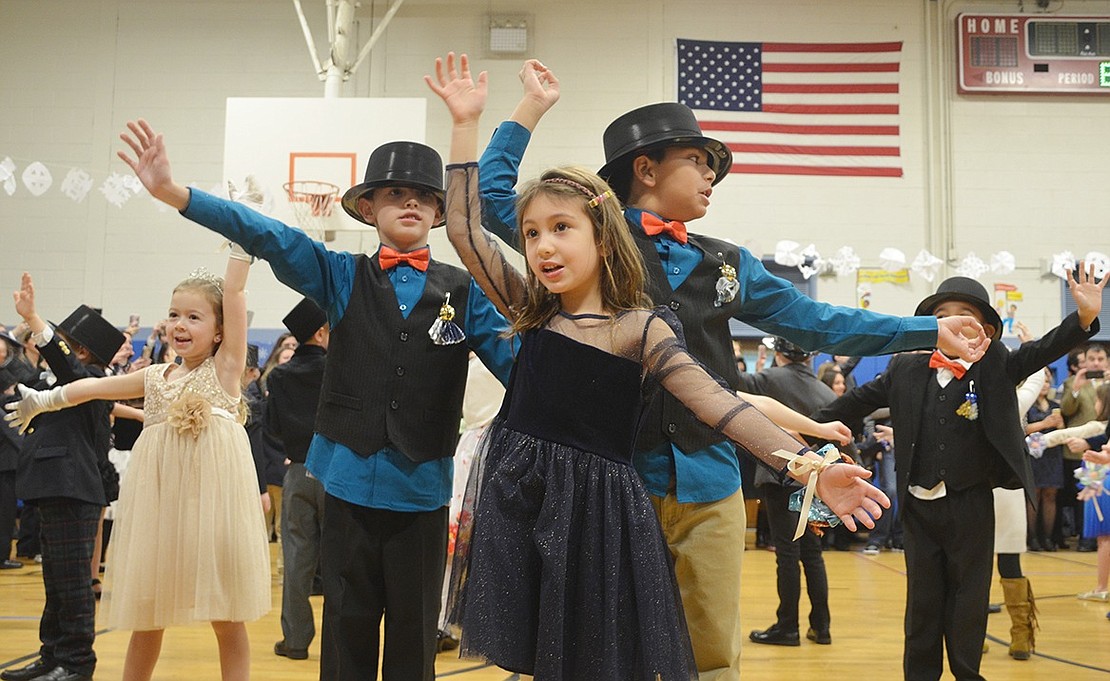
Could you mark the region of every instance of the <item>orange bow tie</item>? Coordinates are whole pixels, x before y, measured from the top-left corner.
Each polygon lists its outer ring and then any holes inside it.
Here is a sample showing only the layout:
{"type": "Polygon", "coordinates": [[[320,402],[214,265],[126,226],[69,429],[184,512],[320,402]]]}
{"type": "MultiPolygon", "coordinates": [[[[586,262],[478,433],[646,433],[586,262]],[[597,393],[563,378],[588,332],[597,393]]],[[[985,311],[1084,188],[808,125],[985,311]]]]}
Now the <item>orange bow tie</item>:
{"type": "Polygon", "coordinates": [[[404,263],[423,272],[427,271],[430,259],[430,250],[426,247],[407,253],[401,253],[387,246],[381,246],[378,254],[380,267],[383,271],[391,269],[399,264],[404,263]]]}
{"type": "Polygon", "coordinates": [[[949,359],[938,350],[935,350],[930,358],[929,365],[930,368],[945,368],[951,371],[956,379],[961,379],[965,374],[967,370],[963,365],[956,361],[949,359]]]}
{"type": "Polygon", "coordinates": [[[667,235],[681,244],[686,244],[688,240],[687,230],[685,224],[679,221],[663,221],[650,212],[642,212],[641,225],[646,235],[653,236],[663,233],[667,235]]]}

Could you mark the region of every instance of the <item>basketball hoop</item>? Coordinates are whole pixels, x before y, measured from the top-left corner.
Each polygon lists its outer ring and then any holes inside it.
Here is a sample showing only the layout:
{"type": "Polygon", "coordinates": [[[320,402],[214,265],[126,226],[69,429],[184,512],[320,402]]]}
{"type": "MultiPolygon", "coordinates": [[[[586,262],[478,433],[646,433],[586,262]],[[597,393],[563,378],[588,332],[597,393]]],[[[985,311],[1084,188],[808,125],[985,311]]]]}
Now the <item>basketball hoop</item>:
{"type": "Polygon", "coordinates": [[[302,229],[306,232],[326,242],[335,240],[335,230],[328,228],[339,193],[339,186],[324,181],[305,180],[284,183],[283,187],[287,194],[290,205],[302,229]]]}

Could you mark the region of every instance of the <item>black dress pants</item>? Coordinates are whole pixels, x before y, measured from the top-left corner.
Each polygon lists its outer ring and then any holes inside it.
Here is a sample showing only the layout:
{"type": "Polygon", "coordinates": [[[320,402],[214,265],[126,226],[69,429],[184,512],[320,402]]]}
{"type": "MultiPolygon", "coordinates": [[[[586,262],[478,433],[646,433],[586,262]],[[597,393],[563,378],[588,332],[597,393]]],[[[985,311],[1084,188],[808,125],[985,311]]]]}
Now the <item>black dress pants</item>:
{"type": "Polygon", "coordinates": [[[434,666],[447,540],[448,508],[425,512],[400,512],[362,507],[326,494],[321,548],[323,568],[324,604],[321,638],[322,647],[320,673],[321,681],[376,681],[381,623],[384,615],[384,647],[382,655],[382,681],[434,681],[434,666]]]}
{"type": "Polygon", "coordinates": [[[799,560],[805,573],[807,592],[811,605],[809,623],[816,631],[829,629],[830,617],[828,602],[828,579],[822,553],[821,540],[809,529],[796,541],[792,540],[800,513],[789,510],[789,498],[793,490],[777,484],[760,485],[765,504],[773,544],[776,550],[778,602],[777,621],[780,629],[794,631],[799,630],[799,611],[801,571],[799,567],[799,560]]]}
{"type": "Polygon", "coordinates": [[[92,676],[96,663],[93,647],[95,635],[95,598],[91,586],[90,570],[93,551],[102,506],[70,499],[54,498],[36,502],[39,513],[43,577],[46,600],[40,623],[40,655],[43,659],[82,675],[92,676]]]}
{"type": "Polygon", "coordinates": [[[994,544],[994,508],[991,488],[984,484],[957,491],[949,489],[946,496],[932,501],[923,501],[907,493],[903,512],[905,557],[907,566],[907,592],[905,622],[904,674],[908,681],[933,681],[940,678],[943,670],[943,655],[946,647],[951,674],[959,681],[982,680],[979,670],[986,631],[994,544]]]}

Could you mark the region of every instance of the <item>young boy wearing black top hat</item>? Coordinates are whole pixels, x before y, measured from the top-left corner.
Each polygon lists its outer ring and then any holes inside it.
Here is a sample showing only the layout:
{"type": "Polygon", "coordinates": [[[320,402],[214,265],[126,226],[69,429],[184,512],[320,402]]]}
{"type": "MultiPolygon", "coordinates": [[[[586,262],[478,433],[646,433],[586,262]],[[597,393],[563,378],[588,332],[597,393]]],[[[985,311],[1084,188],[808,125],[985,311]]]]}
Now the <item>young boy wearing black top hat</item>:
{"type": "MultiPolygon", "coordinates": [[[[1099,332],[1098,314],[1106,278],[1097,284],[1092,270],[1081,265],[1077,280],[1068,275],[1068,284],[1078,309],[1040,339],[1027,342],[1011,353],[998,342],[990,343],[983,358],[973,364],[939,352],[896,355],[880,378],[854,389],[812,416],[816,419],[840,419],[849,424],[882,407],[889,407],[898,450],[897,491],[902,514],[907,572],[907,596],[903,666],[905,679],[932,680],[941,677],[945,647],[951,672],[958,679],[981,679],[979,669],[986,628],[994,539],[993,487],[1023,488],[1032,500],[1032,476],[1019,417],[1015,387],[1026,377],[1099,332]]],[[[979,320],[997,342],[1003,327],[985,288],[972,278],[951,277],[940,284],[935,294],[921,301],[914,314],[941,317],[969,314],[979,320]]]]}
{"type": "Polygon", "coordinates": [[[274,654],[292,659],[307,659],[309,646],[315,635],[313,612],[309,600],[320,557],[320,540],[323,523],[325,492],[319,480],[309,474],[305,466],[314,428],[323,383],[330,332],[325,312],[306,297],[286,315],[282,322],[298,341],[298,347],[289,361],[274,368],[269,377],[264,431],[267,438],[276,442],[285,453],[287,464],[284,475],[282,517],[283,536],[281,549],[284,557],[281,624],[283,636],[274,646],[274,654]]]}
{"type": "Polygon", "coordinates": [[[457,442],[469,348],[504,382],[512,363],[512,344],[501,336],[506,322],[465,271],[432,259],[427,245],[430,228],[443,224],[443,165],[437,152],[417,142],[392,142],[375,149],[368,160],[365,181],[347,190],[341,204],[352,217],[377,229],[382,245],[374,256],[332,252],[303,233],[238,204],[180,185],[173,180],[162,137],[140,120],[122,136],[135,155],[120,153],[153,196],[180,210],[186,217],[242,245],[247,252],[268,262],[279,280],[317,303],[326,312],[330,335],[320,403],[306,465],[326,491],[322,557],[325,602],[321,640],[321,678],[337,680],[377,678],[380,623],[385,616],[383,677],[432,681],[447,534],[447,507],[452,491],[452,457],[457,442]]]}
{"type": "MultiPolygon", "coordinates": [[[[36,417],[24,438],[16,478],[16,496],[36,506],[39,513],[43,576],[46,600],[41,620],[39,658],[29,665],[0,673],[3,681],[77,681],[91,679],[97,662],[93,647],[95,632],[95,599],[91,584],[90,569],[99,520],[106,500],[97,461],[109,451],[111,401],[94,401],[36,417]]],[[[104,377],[104,370],[125,340],[123,335],[92,308],[82,305],[53,329],[37,315],[32,277],[24,272],[20,289],[15,294],[16,309],[29,326],[35,343],[56,378],[56,385],[63,385],[85,377],[104,377]]],[[[35,389],[50,388],[44,382],[35,389]]]]}
{"type": "MultiPolygon", "coordinates": [[[[930,318],[900,318],[816,302],[800,293],[791,283],[768,273],[757,257],[732,243],[687,232],[685,222],[705,216],[713,189],[731,169],[731,151],[721,142],[703,135],[691,109],[679,103],[659,103],[635,109],[617,118],[603,133],[606,163],[599,171],[621,199],[630,231],[644,258],[648,293],[655,303],[670,306],[682,323],[689,351],[736,390],[739,381],[728,322],[731,317],[792,341],[809,351],[821,349],[849,355],[876,355],[936,345],[972,360],[980,355],[985,337],[977,323],[967,317],[940,322],[930,318]],[[977,333],[974,339],[963,338],[960,331],[969,327],[977,333]]],[[[655,500],[671,550],[677,555],[676,570],[698,669],[703,680],[734,681],[740,677],[740,578],[746,517],[736,450],[666,393],[646,413],[637,445],[636,467],[655,500]]],[[[552,72],[537,60],[528,60],[520,71],[525,93],[508,121],[498,127],[479,164],[484,224],[500,238],[517,246],[514,184],[532,130],[559,97],[559,83],[552,72]]]]}

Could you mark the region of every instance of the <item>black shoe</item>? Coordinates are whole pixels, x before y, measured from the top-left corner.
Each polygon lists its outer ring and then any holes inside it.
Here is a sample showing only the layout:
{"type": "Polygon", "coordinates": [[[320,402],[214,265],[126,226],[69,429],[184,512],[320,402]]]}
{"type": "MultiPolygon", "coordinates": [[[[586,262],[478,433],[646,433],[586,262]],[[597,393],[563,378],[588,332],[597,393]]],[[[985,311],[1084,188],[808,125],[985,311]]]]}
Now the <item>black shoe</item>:
{"type": "Polygon", "coordinates": [[[92,681],[92,675],[84,675],[67,669],[61,666],[56,666],[51,670],[39,676],[34,677],[29,681],[92,681]]]}
{"type": "Polygon", "coordinates": [[[13,560],[7,559],[0,562],[0,570],[4,570],[17,569],[24,567],[23,563],[13,560]]]}
{"type": "Polygon", "coordinates": [[[274,654],[294,660],[304,660],[308,658],[308,653],[307,649],[296,649],[288,648],[284,640],[284,639],[274,643],[274,654]]]}
{"type": "Polygon", "coordinates": [[[29,681],[53,669],[54,665],[39,658],[30,664],[21,668],[15,669],[11,669],[0,672],[0,678],[4,681],[29,681]]]}
{"type": "Polygon", "coordinates": [[[780,628],[777,623],[765,630],[754,630],[750,633],[749,637],[752,642],[763,644],[786,646],[800,646],[799,634],[797,630],[788,631],[780,628]]]}
{"type": "Polygon", "coordinates": [[[441,629],[437,635],[437,653],[458,649],[459,645],[459,640],[450,633],[441,629]]]}
{"type": "Polygon", "coordinates": [[[996,614],[1001,612],[1001,604],[988,604],[988,614],[996,614]]]}
{"type": "Polygon", "coordinates": [[[1097,544],[1095,540],[1085,538],[1078,541],[1076,549],[1077,552],[1095,552],[1097,549],[1097,544]]]}
{"type": "Polygon", "coordinates": [[[821,645],[831,645],[831,635],[828,629],[815,629],[811,627],[807,630],[806,637],[807,639],[821,645]]]}

